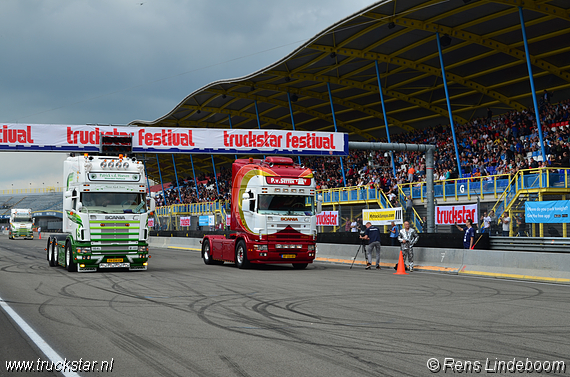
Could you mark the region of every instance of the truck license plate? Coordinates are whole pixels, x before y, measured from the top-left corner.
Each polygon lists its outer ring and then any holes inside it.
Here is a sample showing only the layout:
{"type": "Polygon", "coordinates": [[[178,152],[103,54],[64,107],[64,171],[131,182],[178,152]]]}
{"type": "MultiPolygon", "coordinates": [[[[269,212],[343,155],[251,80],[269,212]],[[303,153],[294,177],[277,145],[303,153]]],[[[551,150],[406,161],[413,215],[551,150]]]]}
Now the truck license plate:
{"type": "Polygon", "coordinates": [[[100,263],[99,266],[101,268],[121,268],[130,267],[130,263],[100,263]]]}
{"type": "Polygon", "coordinates": [[[111,263],[118,263],[123,262],[123,258],[110,258],[106,260],[108,261],[106,262],[111,263]]]}
{"type": "Polygon", "coordinates": [[[296,258],[296,254],[282,254],[282,258],[296,258]]]}

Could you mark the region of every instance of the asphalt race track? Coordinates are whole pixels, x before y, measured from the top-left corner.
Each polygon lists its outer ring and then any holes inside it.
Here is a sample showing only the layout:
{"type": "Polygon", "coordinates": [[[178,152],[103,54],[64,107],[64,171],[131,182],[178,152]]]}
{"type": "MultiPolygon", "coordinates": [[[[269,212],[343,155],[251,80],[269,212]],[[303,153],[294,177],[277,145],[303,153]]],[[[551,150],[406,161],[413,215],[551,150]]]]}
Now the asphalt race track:
{"type": "MultiPolygon", "coordinates": [[[[112,362],[112,376],[331,376],[432,375],[427,367],[428,359],[480,362],[482,372],[499,362],[528,359],[532,362],[559,361],[570,363],[570,343],[569,338],[570,286],[533,283],[414,272],[407,276],[393,275],[394,270],[365,271],[362,267],[317,263],[302,271],[294,270],[291,265],[258,267],[248,270],[238,270],[233,265],[205,266],[198,252],[169,249],[152,249],[149,271],[143,272],[117,271],[79,274],[48,266],[44,252],[45,240],[9,240],[4,236],[0,240],[0,297],[30,325],[60,356],[68,361],[112,362]]],[[[16,373],[6,371],[6,361],[47,359],[12,320],[0,308],[0,376],[27,375],[55,375],[51,373],[16,373]]],[[[93,372],[77,372],[83,376],[110,375],[95,368],[93,372]]]]}

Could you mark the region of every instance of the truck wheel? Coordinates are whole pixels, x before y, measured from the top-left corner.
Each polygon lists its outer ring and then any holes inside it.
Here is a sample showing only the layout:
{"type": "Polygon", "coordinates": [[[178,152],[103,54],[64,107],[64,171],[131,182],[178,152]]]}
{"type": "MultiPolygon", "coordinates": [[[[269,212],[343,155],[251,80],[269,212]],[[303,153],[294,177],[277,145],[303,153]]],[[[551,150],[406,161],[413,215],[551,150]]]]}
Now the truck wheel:
{"type": "Polygon", "coordinates": [[[76,272],[77,270],[77,266],[75,262],[73,260],[72,250],[71,246],[69,242],[67,242],[65,248],[66,265],[67,271],[72,272],[76,272]]]}
{"type": "Polygon", "coordinates": [[[296,269],[300,270],[305,269],[308,265],[308,263],[295,263],[294,265],[293,263],[293,268],[296,269]]]}
{"type": "Polygon", "coordinates": [[[47,257],[49,265],[49,266],[54,267],[57,265],[57,264],[54,258],[53,248],[54,244],[53,245],[54,241],[53,242],[51,238],[48,238],[47,246],[46,251],[47,249],[47,257]]]}
{"type": "Polygon", "coordinates": [[[53,264],[54,267],[58,266],[58,248],[56,240],[52,240],[52,251],[51,249],[53,264]]]}
{"type": "Polygon", "coordinates": [[[236,257],[235,255],[236,266],[240,269],[244,269],[249,268],[250,264],[247,258],[247,251],[245,243],[242,239],[237,243],[236,250],[236,257]]]}
{"type": "Polygon", "coordinates": [[[204,240],[202,246],[202,254],[203,260],[206,265],[211,265],[214,263],[213,262],[210,251],[210,244],[209,240],[204,240]]]}

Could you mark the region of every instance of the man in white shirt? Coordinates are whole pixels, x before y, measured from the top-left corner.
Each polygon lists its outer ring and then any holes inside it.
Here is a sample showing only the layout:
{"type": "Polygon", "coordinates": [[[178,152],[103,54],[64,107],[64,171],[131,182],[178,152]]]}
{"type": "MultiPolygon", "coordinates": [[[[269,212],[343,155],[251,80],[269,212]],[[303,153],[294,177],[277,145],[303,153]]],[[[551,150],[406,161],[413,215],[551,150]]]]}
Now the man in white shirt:
{"type": "Polygon", "coordinates": [[[351,224],[351,232],[359,232],[359,230],[358,223],[356,219],[353,219],[352,223],[351,224]]]}
{"type": "Polygon", "coordinates": [[[491,221],[491,217],[489,216],[488,215],[486,211],[485,210],[483,216],[481,216],[481,220],[483,224],[483,226],[481,230],[481,233],[489,233],[490,231],[491,221]]]}
{"type": "Polygon", "coordinates": [[[511,220],[507,213],[506,212],[502,215],[501,219],[502,225],[502,232],[503,237],[509,237],[510,229],[510,222],[511,220]]]}

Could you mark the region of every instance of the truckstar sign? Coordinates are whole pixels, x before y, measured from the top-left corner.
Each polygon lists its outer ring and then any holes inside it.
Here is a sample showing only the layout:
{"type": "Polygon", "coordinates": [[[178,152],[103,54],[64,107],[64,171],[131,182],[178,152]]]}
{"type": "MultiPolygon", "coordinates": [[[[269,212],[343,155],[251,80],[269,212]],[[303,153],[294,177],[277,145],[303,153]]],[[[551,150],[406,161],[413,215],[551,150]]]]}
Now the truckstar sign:
{"type": "Polygon", "coordinates": [[[208,129],[139,127],[118,126],[29,124],[1,124],[0,129],[0,150],[25,151],[86,152],[99,152],[100,135],[133,135],[133,153],[180,153],[255,154],[334,155],[342,156],[348,154],[348,135],[344,133],[271,130],[208,129]]]}

